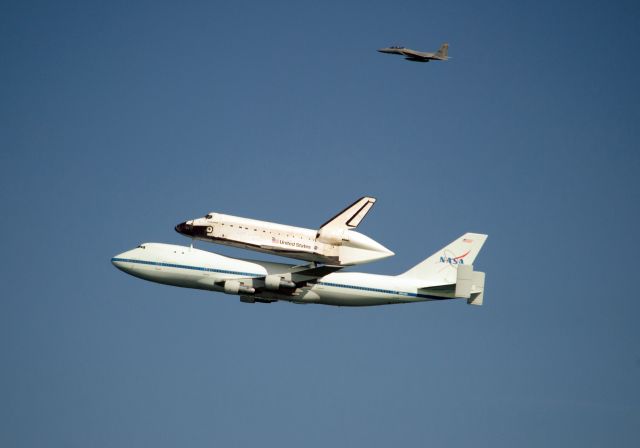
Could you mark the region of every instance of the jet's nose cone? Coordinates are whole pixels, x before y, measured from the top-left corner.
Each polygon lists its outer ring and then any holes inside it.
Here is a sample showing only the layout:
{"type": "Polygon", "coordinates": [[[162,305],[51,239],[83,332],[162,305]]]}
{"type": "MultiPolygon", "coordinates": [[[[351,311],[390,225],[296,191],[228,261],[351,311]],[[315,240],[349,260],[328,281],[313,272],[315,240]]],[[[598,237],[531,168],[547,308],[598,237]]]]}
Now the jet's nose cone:
{"type": "Polygon", "coordinates": [[[141,251],[144,246],[142,245],[137,248],[129,250],[119,254],[112,257],[111,262],[116,268],[128,274],[132,274],[135,269],[135,265],[140,255],[141,251]]]}
{"type": "Polygon", "coordinates": [[[114,256],[111,260],[111,263],[117,268],[124,271],[124,266],[127,259],[128,253],[131,251],[127,251],[114,256]]]}

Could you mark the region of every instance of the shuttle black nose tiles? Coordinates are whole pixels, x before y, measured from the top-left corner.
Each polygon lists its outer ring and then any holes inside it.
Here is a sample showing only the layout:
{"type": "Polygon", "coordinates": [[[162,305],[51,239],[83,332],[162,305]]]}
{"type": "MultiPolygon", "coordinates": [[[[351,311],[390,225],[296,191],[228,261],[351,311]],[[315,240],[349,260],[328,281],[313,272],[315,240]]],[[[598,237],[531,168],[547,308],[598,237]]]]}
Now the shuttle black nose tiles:
{"type": "Polygon", "coordinates": [[[176,225],[175,228],[176,232],[180,233],[181,234],[186,234],[186,223],[184,222],[176,225]]]}
{"type": "Polygon", "coordinates": [[[187,222],[183,222],[175,226],[175,230],[179,233],[186,236],[191,237],[195,236],[194,235],[194,229],[193,225],[189,224],[187,222]]]}
{"type": "Polygon", "coordinates": [[[188,224],[187,222],[183,222],[175,226],[175,230],[179,233],[189,237],[207,237],[207,226],[188,224]]]}

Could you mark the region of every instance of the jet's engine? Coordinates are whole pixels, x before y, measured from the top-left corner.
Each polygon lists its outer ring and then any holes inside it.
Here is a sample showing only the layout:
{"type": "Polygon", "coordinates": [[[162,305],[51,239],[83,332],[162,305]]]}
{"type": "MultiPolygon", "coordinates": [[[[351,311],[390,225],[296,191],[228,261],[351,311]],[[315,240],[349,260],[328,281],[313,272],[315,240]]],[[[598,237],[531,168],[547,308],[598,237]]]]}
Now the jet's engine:
{"type": "Polygon", "coordinates": [[[236,280],[228,280],[224,282],[224,293],[233,295],[246,294],[255,294],[255,288],[246,286],[242,284],[236,280]]]}
{"type": "Polygon", "coordinates": [[[278,289],[282,288],[296,288],[296,284],[293,282],[282,277],[278,275],[269,275],[265,277],[265,285],[266,289],[274,291],[280,290],[278,289]]]}

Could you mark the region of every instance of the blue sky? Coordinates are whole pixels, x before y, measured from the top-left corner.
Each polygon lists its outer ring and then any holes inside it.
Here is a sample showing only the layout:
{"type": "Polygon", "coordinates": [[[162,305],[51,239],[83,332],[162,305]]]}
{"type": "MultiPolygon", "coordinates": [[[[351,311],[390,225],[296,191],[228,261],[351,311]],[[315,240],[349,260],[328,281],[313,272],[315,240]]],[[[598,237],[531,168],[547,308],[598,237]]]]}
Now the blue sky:
{"type": "MultiPolygon", "coordinates": [[[[4,252],[0,309],[0,446],[76,446],[410,446],[636,446],[640,437],[640,331],[636,322],[640,307],[634,287],[640,188],[638,169],[640,11],[635,2],[134,2],[21,2],[0,5],[0,122],[0,190],[4,212],[0,227],[4,252]],[[396,256],[358,269],[394,275],[407,269],[466,231],[490,234],[475,267],[487,273],[485,307],[467,307],[462,301],[357,309],[282,304],[245,306],[232,296],[155,285],[125,275],[112,267],[109,258],[144,241],[188,244],[172,227],[180,221],[214,211],[314,228],[360,195],[374,195],[379,201],[359,229],[396,252],[396,256]],[[394,43],[432,52],[444,41],[450,42],[451,62],[418,64],[374,51],[394,43]]],[[[258,256],[245,251],[201,243],[197,246],[232,256],[258,256]]]]}

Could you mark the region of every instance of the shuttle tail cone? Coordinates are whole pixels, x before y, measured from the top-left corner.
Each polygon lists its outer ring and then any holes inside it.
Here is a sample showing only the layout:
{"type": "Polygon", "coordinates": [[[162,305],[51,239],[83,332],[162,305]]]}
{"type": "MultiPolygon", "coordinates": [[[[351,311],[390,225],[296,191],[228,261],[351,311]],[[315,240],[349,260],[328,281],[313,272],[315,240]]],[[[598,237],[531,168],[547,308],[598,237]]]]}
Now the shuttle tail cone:
{"type": "Polygon", "coordinates": [[[392,251],[388,249],[376,241],[360,233],[353,231],[348,231],[346,239],[342,241],[340,249],[340,263],[343,265],[349,265],[367,263],[383,259],[395,255],[392,251]]]}

